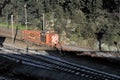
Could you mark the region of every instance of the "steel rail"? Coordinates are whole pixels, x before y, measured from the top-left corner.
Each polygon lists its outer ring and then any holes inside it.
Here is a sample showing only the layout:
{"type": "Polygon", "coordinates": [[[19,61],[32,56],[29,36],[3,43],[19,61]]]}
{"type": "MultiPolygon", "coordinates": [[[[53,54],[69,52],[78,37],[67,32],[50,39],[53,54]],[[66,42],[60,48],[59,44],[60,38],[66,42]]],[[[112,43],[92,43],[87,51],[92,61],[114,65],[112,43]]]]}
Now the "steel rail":
{"type": "MultiPolygon", "coordinates": [[[[110,80],[108,79],[113,80],[119,80],[120,78],[119,76],[112,74],[111,74],[101,71],[94,69],[81,65],[76,64],[63,60],[60,59],[52,56],[50,57],[51,56],[37,55],[30,55],[33,56],[36,58],[40,58],[41,59],[49,62],[57,65],[63,67],[65,67],[73,70],[71,72],[75,73],[77,75],[81,75],[82,73],[82,76],[86,76],[87,77],[97,79],[95,78],[100,78],[104,80],[105,79],[106,79],[110,80]],[[84,75],[87,74],[89,75],[84,75]]],[[[61,67],[57,67],[59,68],[61,67]]]]}
{"type": "MultiPolygon", "coordinates": [[[[53,69],[55,69],[67,72],[74,74],[79,75],[83,77],[89,78],[95,80],[99,79],[104,80],[120,80],[120,76],[119,76],[112,74],[101,71],[94,69],[81,65],[80,65],[66,61],[59,58],[58,58],[51,56],[39,55],[38,56],[39,52],[34,52],[35,53],[37,54],[35,55],[28,54],[30,55],[26,54],[22,57],[29,56],[29,58],[32,58],[34,57],[34,59],[41,59],[47,62],[47,65],[49,61],[49,65],[50,65],[51,62],[52,64],[53,65],[54,63],[54,66],[52,66],[50,67],[53,67],[53,69]]],[[[34,62],[38,64],[36,65],[40,65],[37,63],[40,63],[36,60],[32,62],[34,62]]],[[[27,61],[32,60],[30,59],[27,61]]],[[[29,52],[33,52],[33,51],[31,51],[29,52]]],[[[18,54],[17,51],[16,54],[18,54]]],[[[46,66],[49,67],[51,66],[46,66]]]]}

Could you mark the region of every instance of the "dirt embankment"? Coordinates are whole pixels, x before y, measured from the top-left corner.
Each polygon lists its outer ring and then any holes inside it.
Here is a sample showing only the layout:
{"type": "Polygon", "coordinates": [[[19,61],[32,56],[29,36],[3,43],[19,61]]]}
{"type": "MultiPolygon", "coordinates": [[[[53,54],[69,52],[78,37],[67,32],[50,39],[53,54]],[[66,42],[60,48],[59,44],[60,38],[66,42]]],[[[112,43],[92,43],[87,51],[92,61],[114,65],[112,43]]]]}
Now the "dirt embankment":
{"type": "Polygon", "coordinates": [[[20,30],[16,30],[15,28],[14,33],[14,41],[12,38],[12,30],[13,29],[9,28],[0,27],[0,45],[4,45],[2,44],[7,45],[5,44],[12,46],[16,46],[14,47],[19,48],[26,49],[28,46],[30,50],[44,51],[49,51],[54,50],[54,48],[45,46],[41,45],[43,46],[33,44],[33,43],[22,40],[22,31],[20,30]]]}
{"type": "Polygon", "coordinates": [[[11,30],[13,29],[9,28],[0,27],[0,36],[12,37],[12,33],[14,33],[14,39],[18,38],[16,39],[21,39],[22,36],[21,31],[22,30],[16,29],[18,28],[11,30]]]}

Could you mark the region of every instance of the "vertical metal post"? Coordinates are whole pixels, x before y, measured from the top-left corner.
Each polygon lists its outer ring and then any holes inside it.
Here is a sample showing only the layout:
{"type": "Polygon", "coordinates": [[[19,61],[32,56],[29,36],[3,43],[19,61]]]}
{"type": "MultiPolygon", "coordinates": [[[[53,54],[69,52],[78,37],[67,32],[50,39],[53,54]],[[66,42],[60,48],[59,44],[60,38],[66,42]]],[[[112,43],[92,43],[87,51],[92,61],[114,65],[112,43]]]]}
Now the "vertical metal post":
{"type": "MultiPolygon", "coordinates": [[[[119,15],[119,22],[118,22],[120,25],[120,4],[119,6],[119,13],[118,11],[119,15]]],[[[118,45],[118,54],[120,52],[119,50],[120,48],[118,43],[118,45]]],[[[119,27],[120,27],[120,26],[119,25],[119,27]]]]}
{"type": "Polygon", "coordinates": [[[44,32],[45,24],[45,14],[43,12],[43,25],[42,29],[44,32]]]}
{"type": "MultiPolygon", "coordinates": [[[[27,5],[26,2],[24,6],[25,10],[25,19],[26,31],[28,28],[27,22],[28,24],[27,17],[27,5]]],[[[28,42],[29,41],[26,41],[27,46],[26,47],[26,52],[27,54],[29,49],[28,42]]]]}
{"type": "Polygon", "coordinates": [[[11,21],[12,33],[12,43],[14,43],[14,24],[13,19],[13,15],[11,15],[11,21]]]}
{"type": "Polygon", "coordinates": [[[26,10],[27,5],[26,4],[24,5],[25,11],[25,21],[26,29],[28,29],[27,22],[28,24],[27,19],[27,8],[26,10]]]}
{"type": "Polygon", "coordinates": [[[118,9],[119,17],[119,23],[120,21],[120,4],[119,7],[119,11],[118,9]]]}
{"type": "Polygon", "coordinates": [[[8,13],[6,13],[6,20],[7,28],[9,28],[9,24],[8,17],[8,13]]]}
{"type": "Polygon", "coordinates": [[[54,26],[54,15],[55,13],[53,11],[52,16],[52,26],[51,24],[52,28],[56,28],[54,26]]]}
{"type": "Polygon", "coordinates": [[[119,15],[119,25],[120,23],[120,4],[119,7],[119,13],[118,11],[119,15]]]}

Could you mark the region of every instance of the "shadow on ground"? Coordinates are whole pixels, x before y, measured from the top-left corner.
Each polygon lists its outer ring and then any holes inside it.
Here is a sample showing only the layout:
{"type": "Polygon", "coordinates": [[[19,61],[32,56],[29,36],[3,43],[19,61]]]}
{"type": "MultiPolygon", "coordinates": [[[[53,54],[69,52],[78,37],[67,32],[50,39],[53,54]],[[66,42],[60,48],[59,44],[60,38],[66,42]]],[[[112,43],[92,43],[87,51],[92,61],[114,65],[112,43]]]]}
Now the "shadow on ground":
{"type": "Polygon", "coordinates": [[[4,42],[6,38],[7,37],[4,37],[0,36],[0,46],[2,47],[4,42]]]}

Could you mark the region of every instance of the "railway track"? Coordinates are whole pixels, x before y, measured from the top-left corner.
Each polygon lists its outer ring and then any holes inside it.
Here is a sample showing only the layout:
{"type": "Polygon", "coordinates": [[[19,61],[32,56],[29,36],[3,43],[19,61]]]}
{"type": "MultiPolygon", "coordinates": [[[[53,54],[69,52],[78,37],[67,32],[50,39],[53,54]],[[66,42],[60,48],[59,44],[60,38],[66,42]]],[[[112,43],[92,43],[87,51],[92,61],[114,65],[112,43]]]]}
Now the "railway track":
{"type": "Polygon", "coordinates": [[[52,56],[50,56],[46,58],[46,56],[42,56],[42,57],[38,55],[33,57],[38,58],[39,58],[43,60],[45,60],[56,65],[57,67],[57,68],[61,69],[65,71],[69,71],[68,72],[70,71],[63,68],[67,68],[71,70],[70,72],[75,74],[76,75],[82,76],[87,78],[91,78],[97,80],[95,79],[99,80],[97,79],[103,80],[107,80],[105,79],[111,80],[115,80],[117,79],[113,78],[113,76],[116,77],[120,78],[120,77],[115,75],[109,74],[104,72],[89,68],[85,66],[79,65],[69,62],[62,60],[52,56]]]}
{"type": "Polygon", "coordinates": [[[1,53],[0,55],[7,58],[14,60],[18,62],[23,62],[21,63],[26,64],[32,66],[41,68],[53,71],[60,71],[71,74],[78,76],[84,77],[91,80],[120,80],[120,76],[119,76],[112,74],[97,70],[84,66],[76,64],[63,60],[60,59],[55,57],[51,56],[40,55],[39,52],[30,51],[27,55],[24,50],[19,50],[19,53],[17,48],[13,48],[13,50],[11,46],[10,49],[6,48],[1,48],[2,51],[4,51],[4,54],[1,53]]]}

